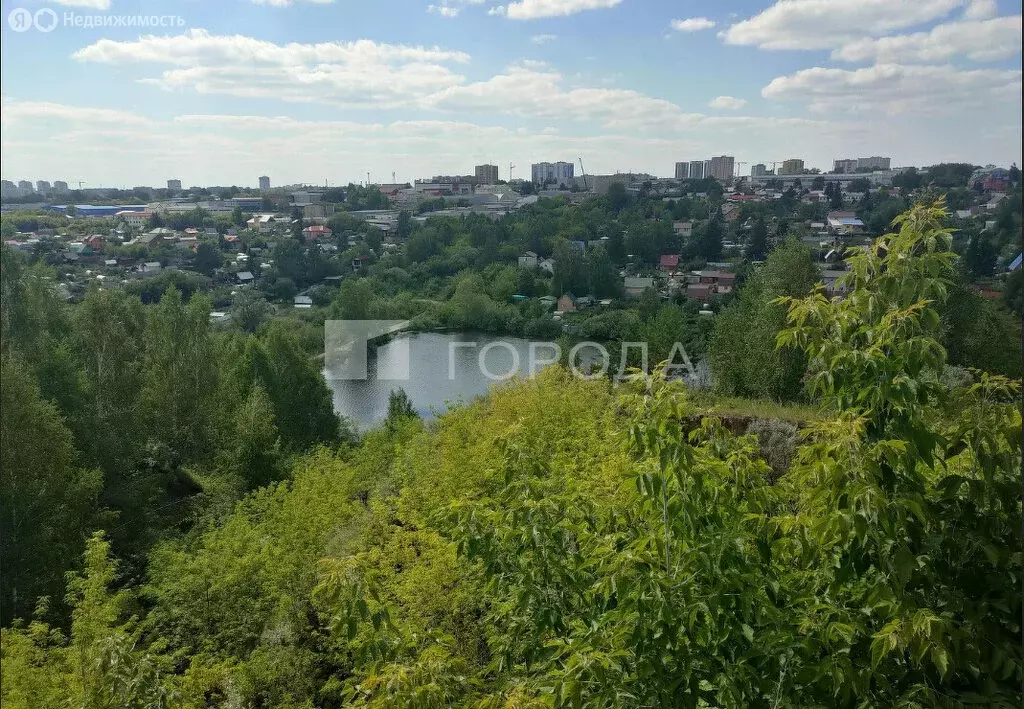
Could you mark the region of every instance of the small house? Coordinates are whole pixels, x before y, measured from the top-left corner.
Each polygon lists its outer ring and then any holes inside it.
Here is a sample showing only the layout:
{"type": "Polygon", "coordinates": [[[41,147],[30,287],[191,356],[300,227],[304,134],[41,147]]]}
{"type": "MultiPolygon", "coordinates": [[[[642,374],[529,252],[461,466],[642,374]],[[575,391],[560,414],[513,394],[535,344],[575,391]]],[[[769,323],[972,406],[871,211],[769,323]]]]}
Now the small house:
{"type": "Polygon", "coordinates": [[[518,266],[521,268],[532,268],[538,266],[538,255],[532,251],[528,251],[518,257],[518,266]]]}
{"type": "Polygon", "coordinates": [[[624,289],[627,297],[637,297],[643,294],[649,288],[654,287],[654,279],[650,277],[627,277],[624,278],[624,289]]]}

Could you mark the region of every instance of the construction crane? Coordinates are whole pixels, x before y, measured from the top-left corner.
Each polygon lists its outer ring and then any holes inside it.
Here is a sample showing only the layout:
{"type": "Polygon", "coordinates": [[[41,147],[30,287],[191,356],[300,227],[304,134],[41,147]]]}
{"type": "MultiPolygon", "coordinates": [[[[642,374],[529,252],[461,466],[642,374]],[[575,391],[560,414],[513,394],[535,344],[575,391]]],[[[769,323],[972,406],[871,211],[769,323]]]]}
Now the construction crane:
{"type": "Polygon", "coordinates": [[[509,182],[511,182],[513,178],[513,170],[514,166],[511,161],[509,164],[509,182]]]}
{"type": "Polygon", "coordinates": [[[581,169],[581,176],[583,180],[584,184],[584,189],[589,192],[589,187],[587,181],[585,169],[582,161],[582,157],[580,155],[578,159],[581,169]]]}
{"type": "Polygon", "coordinates": [[[735,161],[735,176],[738,177],[740,176],[741,172],[740,168],[745,165],[749,165],[751,163],[744,161],[735,161]]]}

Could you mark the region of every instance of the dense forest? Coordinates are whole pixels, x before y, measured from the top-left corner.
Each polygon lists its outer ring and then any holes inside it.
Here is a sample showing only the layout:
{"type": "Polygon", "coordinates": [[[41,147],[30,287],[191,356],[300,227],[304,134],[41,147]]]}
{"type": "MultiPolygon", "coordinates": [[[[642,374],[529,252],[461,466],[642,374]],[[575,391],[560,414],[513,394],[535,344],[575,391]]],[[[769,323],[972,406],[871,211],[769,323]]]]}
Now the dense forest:
{"type": "MultiPolygon", "coordinates": [[[[146,305],[138,293],[96,289],[72,307],[55,297],[51,272],[3,248],[0,276],[0,448],[2,452],[2,699],[5,707],[547,707],[1021,706],[1024,677],[1020,382],[995,372],[1019,376],[1020,347],[989,335],[1019,332],[986,302],[964,299],[961,263],[942,203],[918,203],[896,219],[891,232],[850,256],[846,298],[826,298],[807,250],[794,241],[775,247],[700,337],[715,375],[716,391],[694,391],[653,371],[622,382],[576,379],[557,366],[424,423],[396,391],[386,425],[357,437],[336,415],[300,319],[254,317],[253,327],[218,330],[209,324],[210,298],[169,285],[146,305]]],[[[655,338],[690,332],[683,307],[658,301],[606,314],[609,340],[624,326],[655,338]]],[[[450,298],[417,314],[483,317],[494,278],[460,277],[450,298]]],[[[405,295],[353,279],[329,310],[384,313],[405,295]]],[[[439,258],[456,257],[442,223],[419,239],[439,258]]]]}

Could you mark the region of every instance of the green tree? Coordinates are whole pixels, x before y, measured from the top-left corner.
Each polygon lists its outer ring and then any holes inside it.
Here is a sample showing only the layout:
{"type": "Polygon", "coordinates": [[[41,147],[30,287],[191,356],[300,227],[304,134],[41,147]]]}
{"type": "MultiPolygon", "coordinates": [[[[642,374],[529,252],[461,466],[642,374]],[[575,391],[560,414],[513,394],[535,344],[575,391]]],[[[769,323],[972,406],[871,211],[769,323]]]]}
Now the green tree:
{"type": "Polygon", "coordinates": [[[89,525],[97,512],[96,503],[102,479],[99,472],[78,469],[72,436],[55,405],[42,399],[29,370],[14,358],[4,355],[0,373],[0,461],[3,473],[0,477],[0,561],[3,567],[2,584],[2,621],[5,626],[15,617],[24,617],[33,610],[40,596],[63,597],[63,573],[72,568],[82,551],[89,525]]]}
{"type": "Polygon", "coordinates": [[[758,215],[752,227],[746,253],[747,258],[751,260],[762,260],[767,256],[768,248],[767,239],[768,233],[766,224],[762,215],[758,215]]]}
{"type": "Polygon", "coordinates": [[[172,287],[147,315],[143,364],[144,385],[142,390],[140,413],[151,440],[165,451],[169,461],[176,462],[199,459],[208,454],[212,427],[212,398],[217,378],[216,359],[213,355],[209,321],[210,303],[203,297],[194,297],[184,306],[178,291],[172,287]]]}
{"type": "Polygon", "coordinates": [[[387,423],[388,427],[394,427],[401,419],[412,418],[420,418],[407,394],[403,388],[399,387],[389,393],[387,423]]]}
{"type": "Polygon", "coordinates": [[[588,248],[586,257],[588,292],[598,298],[618,297],[622,290],[622,281],[607,251],[602,244],[588,248]]]}
{"type": "Polygon", "coordinates": [[[203,241],[198,244],[195,255],[193,259],[193,268],[198,272],[208,276],[212,276],[215,269],[220,268],[223,261],[221,253],[217,246],[209,242],[203,241]]]}
{"type": "Polygon", "coordinates": [[[808,294],[820,278],[810,250],[792,239],[773,250],[764,265],[756,270],[740,288],[738,298],[716,316],[709,346],[711,371],[716,389],[729,395],[781,400],[798,399],[802,393],[802,379],[808,362],[801,352],[792,348],[776,348],[777,335],[785,326],[785,309],[773,300],[781,296],[802,296],[808,294]]]}
{"type": "Polygon", "coordinates": [[[332,307],[335,318],[343,320],[361,320],[370,318],[370,311],[374,297],[372,287],[363,279],[352,279],[344,280],[332,307]]]}

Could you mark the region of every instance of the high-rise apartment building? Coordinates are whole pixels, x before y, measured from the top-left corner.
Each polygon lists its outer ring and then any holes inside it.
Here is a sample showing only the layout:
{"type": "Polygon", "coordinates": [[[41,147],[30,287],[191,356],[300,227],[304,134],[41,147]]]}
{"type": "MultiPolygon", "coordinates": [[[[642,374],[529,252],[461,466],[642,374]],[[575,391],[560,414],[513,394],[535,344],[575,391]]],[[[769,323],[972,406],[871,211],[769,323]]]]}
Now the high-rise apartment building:
{"type": "Polygon", "coordinates": [[[719,181],[725,181],[730,179],[734,176],[735,161],[733,156],[719,156],[713,157],[710,161],[710,171],[709,175],[719,181]]]}
{"type": "Polygon", "coordinates": [[[697,161],[691,161],[689,164],[689,179],[703,179],[705,176],[705,163],[702,159],[697,161]]]}
{"type": "Polygon", "coordinates": [[[801,159],[788,159],[783,162],[780,174],[783,175],[798,175],[803,174],[804,168],[804,161],[801,159]]]}
{"type": "Polygon", "coordinates": [[[20,180],[18,183],[18,188],[25,191],[29,193],[33,192],[34,190],[33,186],[31,182],[26,180],[20,180]]]}
{"type": "Polygon", "coordinates": [[[69,191],[68,183],[65,181],[55,181],[53,184],[53,188],[54,192],[60,193],[64,193],[69,191]]]}
{"type": "Polygon", "coordinates": [[[766,176],[768,173],[767,168],[765,164],[758,163],[751,166],[751,177],[756,178],[766,176]]]}
{"type": "Polygon", "coordinates": [[[688,179],[689,177],[689,162],[675,162],[675,179],[679,180],[688,179]]]}
{"type": "Polygon", "coordinates": [[[477,184],[486,185],[497,184],[499,177],[499,168],[495,165],[484,164],[475,166],[475,179],[477,184]]]}
{"type": "Polygon", "coordinates": [[[867,157],[854,159],[840,159],[834,160],[833,172],[843,174],[849,174],[866,171],[889,170],[891,165],[891,158],[880,156],[867,157]]]}
{"type": "Polygon", "coordinates": [[[182,185],[181,180],[177,179],[168,179],[167,182],[167,189],[170,190],[179,191],[182,189],[182,185]]]}
{"type": "Polygon", "coordinates": [[[842,174],[851,174],[856,172],[857,168],[857,159],[835,159],[833,167],[833,173],[842,174]]]}
{"type": "Polygon", "coordinates": [[[550,183],[555,185],[568,184],[573,180],[574,174],[574,167],[573,163],[560,161],[553,163],[544,162],[532,164],[531,169],[531,178],[534,183],[542,185],[546,183],[550,183]]]}
{"type": "Polygon", "coordinates": [[[858,158],[856,162],[858,171],[866,169],[875,170],[889,170],[891,165],[891,157],[873,156],[872,157],[858,158]]]}
{"type": "Polygon", "coordinates": [[[41,193],[46,192],[50,192],[51,188],[50,183],[45,180],[37,180],[36,185],[36,190],[41,193]]]}
{"type": "Polygon", "coordinates": [[[262,191],[266,191],[270,189],[271,185],[269,176],[260,176],[258,179],[259,189],[262,191]]]}

